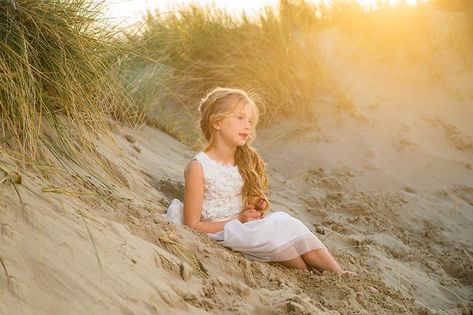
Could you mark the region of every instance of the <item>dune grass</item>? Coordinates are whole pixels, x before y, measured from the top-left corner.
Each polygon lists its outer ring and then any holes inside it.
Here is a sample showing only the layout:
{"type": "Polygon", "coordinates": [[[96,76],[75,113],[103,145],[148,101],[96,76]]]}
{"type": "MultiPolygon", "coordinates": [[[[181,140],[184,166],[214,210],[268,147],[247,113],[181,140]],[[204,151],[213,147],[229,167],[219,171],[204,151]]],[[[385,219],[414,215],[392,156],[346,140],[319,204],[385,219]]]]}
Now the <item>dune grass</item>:
{"type": "Polygon", "coordinates": [[[355,3],[344,1],[334,1],[332,5],[315,5],[303,0],[297,1],[281,0],[278,8],[268,8],[252,19],[244,15],[238,18],[213,7],[200,7],[195,5],[177,8],[170,13],[148,12],[144,25],[140,32],[128,37],[129,42],[143,53],[123,64],[122,72],[127,86],[141,106],[152,113],[154,124],[184,142],[197,148],[203,143],[195,141],[199,133],[196,106],[201,97],[213,86],[233,86],[253,92],[261,106],[263,114],[259,127],[265,127],[286,118],[313,120],[316,107],[323,101],[356,113],[356,107],[331,81],[326,73],[318,51],[318,34],[328,28],[336,28],[349,41],[360,48],[360,55],[371,53],[386,63],[407,65],[422,62],[429,65],[436,65],[434,54],[443,49],[460,51],[467,60],[470,56],[473,30],[457,32],[452,28],[445,37],[443,26],[446,11],[458,12],[459,21],[472,12],[470,3],[465,0],[436,0],[413,7],[405,5],[387,6],[375,11],[367,11],[355,3]]]}
{"type": "MultiPolygon", "coordinates": [[[[124,74],[132,73],[130,69],[136,69],[134,77],[127,77],[128,81],[138,83],[136,89],[142,95],[149,95],[147,107],[154,108],[155,114],[172,113],[170,118],[179,120],[185,127],[180,130],[182,138],[189,127],[189,123],[196,114],[196,106],[200,98],[213,86],[229,86],[241,88],[251,92],[257,99],[264,114],[261,121],[264,126],[289,116],[307,118],[313,115],[312,106],[323,89],[327,89],[329,83],[320,66],[319,57],[314,52],[316,43],[313,32],[317,25],[317,19],[314,13],[315,7],[303,1],[298,4],[291,4],[287,1],[282,1],[279,10],[268,8],[254,20],[244,16],[237,18],[214,7],[199,7],[194,5],[178,9],[173,14],[148,13],[142,32],[129,37],[134,46],[139,46],[146,58],[136,58],[125,67],[124,74]],[[143,71],[147,77],[146,84],[140,84],[135,80],[143,71]],[[155,67],[155,74],[151,69],[155,67]]],[[[166,123],[158,118],[162,125],[173,125],[175,129],[179,129],[175,124],[166,123]]],[[[191,131],[187,138],[195,141],[195,135],[191,131]]]]}
{"type": "MultiPolygon", "coordinates": [[[[455,16],[473,16],[473,5],[467,0],[437,0],[413,8],[398,6],[371,12],[364,11],[357,5],[339,1],[332,7],[316,6],[304,0],[297,1],[281,0],[278,9],[268,8],[252,19],[244,15],[237,18],[213,7],[192,6],[178,9],[172,13],[149,12],[140,31],[119,37],[116,30],[100,22],[99,14],[103,4],[89,0],[63,0],[55,1],[11,0],[2,2],[0,13],[0,108],[0,151],[19,152],[23,160],[35,167],[50,170],[57,166],[48,162],[48,158],[79,161],[85,152],[96,153],[93,143],[95,134],[109,131],[108,121],[116,119],[133,123],[144,122],[162,129],[186,143],[195,146],[198,132],[196,106],[201,97],[213,86],[231,86],[244,89],[254,94],[263,114],[260,126],[264,127],[288,117],[313,120],[315,107],[322,102],[352,110],[355,105],[329,80],[318,52],[318,33],[329,27],[336,27],[361,48],[382,53],[390,62],[402,54],[415,61],[425,60],[440,30],[432,26],[432,16],[452,11],[455,16]]],[[[470,56],[473,30],[449,34],[448,41],[470,56]]],[[[103,169],[109,169],[107,161],[102,161],[103,169]]]]}
{"type": "Polygon", "coordinates": [[[48,144],[48,139],[54,133],[67,142],[66,132],[71,136],[82,135],[85,129],[104,128],[108,117],[130,119],[135,115],[124,94],[116,73],[116,59],[119,52],[109,38],[114,37],[112,32],[98,23],[98,16],[101,6],[91,1],[38,1],[14,0],[3,2],[0,14],[0,66],[1,82],[0,86],[1,138],[8,147],[17,147],[35,157],[41,143],[48,144]]]}
{"type": "MultiPolygon", "coordinates": [[[[119,42],[115,30],[99,20],[104,3],[87,0],[48,0],[44,1],[22,0],[2,1],[0,13],[0,95],[0,117],[1,121],[0,140],[2,154],[7,154],[47,173],[57,167],[65,167],[61,161],[69,160],[79,164],[85,160],[81,158],[87,151],[97,157],[93,143],[94,138],[98,133],[105,134],[109,128],[107,123],[111,118],[132,123],[140,119],[140,114],[123,88],[119,74],[119,64],[125,55],[126,46],[119,42]]],[[[91,169],[95,167],[96,163],[88,163],[91,169]]]]}

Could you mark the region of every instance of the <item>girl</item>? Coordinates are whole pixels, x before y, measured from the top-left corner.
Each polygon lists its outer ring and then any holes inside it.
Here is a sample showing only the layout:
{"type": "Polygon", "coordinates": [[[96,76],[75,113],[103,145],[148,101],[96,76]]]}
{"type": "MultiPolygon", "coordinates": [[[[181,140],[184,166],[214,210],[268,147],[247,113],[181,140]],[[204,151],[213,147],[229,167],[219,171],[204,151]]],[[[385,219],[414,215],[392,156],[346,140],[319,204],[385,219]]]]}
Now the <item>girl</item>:
{"type": "Polygon", "coordinates": [[[267,212],[271,206],[266,197],[268,182],[263,161],[251,145],[256,135],[255,128],[258,121],[259,111],[253,100],[242,90],[218,87],[212,90],[202,99],[198,109],[200,113],[200,127],[207,142],[206,147],[189,162],[184,171],[185,182],[184,202],[174,198],[165,215],[174,222],[186,225],[198,231],[204,232],[222,245],[236,251],[242,252],[247,259],[267,262],[275,261],[287,267],[304,269],[315,268],[321,271],[325,270],[340,273],[354,273],[341,268],[323,244],[303,223],[284,212],[267,212]]]}

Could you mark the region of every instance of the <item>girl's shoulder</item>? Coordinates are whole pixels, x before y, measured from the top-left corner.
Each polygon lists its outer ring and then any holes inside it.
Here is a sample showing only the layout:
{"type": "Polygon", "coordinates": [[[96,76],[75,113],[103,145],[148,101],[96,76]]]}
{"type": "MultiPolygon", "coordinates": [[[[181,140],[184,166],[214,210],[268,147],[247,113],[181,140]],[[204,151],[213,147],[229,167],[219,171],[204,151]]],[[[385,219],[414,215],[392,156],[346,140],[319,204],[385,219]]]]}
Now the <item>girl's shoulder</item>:
{"type": "Polygon", "coordinates": [[[184,176],[190,168],[198,168],[203,169],[204,165],[202,164],[204,164],[202,160],[203,157],[201,153],[203,151],[199,152],[192,158],[189,161],[185,167],[184,172],[184,176]]]}
{"type": "Polygon", "coordinates": [[[218,161],[214,160],[207,154],[203,151],[199,151],[190,161],[189,163],[195,160],[199,163],[202,168],[203,172],[220,173],[222,174],[227,173],[233,173],[238,172],[238,166],[235,165],[225,164],[218,161]]]}
{"type": "Polygon", "coordinates": [[[206,158],[206,156],[204,152],[203,151],[199,151],[199,152],[194,155],[194,157],[189,161],[191,162],[195,160],[199,162],[201,165],[205,164],[206,158]]]}
{"type": "Polygon", "coordinates": [[[200,152],[196,154],[194,158],[196,159],[204,165],[209,165],[209,166],[218,168],[222,170],[228,170],[232,171],[237,170],[238,167],[236,165],[226,164],[216,160],[212,159],[208,154],[203,151],[200,151],[200,152]]]}

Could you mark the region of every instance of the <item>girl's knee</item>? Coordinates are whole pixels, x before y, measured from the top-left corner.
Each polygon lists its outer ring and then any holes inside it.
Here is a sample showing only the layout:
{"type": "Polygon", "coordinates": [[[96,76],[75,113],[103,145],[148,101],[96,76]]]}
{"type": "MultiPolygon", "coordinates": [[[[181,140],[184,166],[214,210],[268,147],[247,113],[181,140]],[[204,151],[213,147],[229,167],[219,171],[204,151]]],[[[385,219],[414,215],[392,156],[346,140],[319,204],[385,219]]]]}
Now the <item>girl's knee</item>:
{"type": "Polygon", "coordinates": [[[278,261],[278,263],[290,268],[295,268],[299,269],[308,270],[308,267],[304,260],[300,256],[293,259],[285,261],[278,261]]]}

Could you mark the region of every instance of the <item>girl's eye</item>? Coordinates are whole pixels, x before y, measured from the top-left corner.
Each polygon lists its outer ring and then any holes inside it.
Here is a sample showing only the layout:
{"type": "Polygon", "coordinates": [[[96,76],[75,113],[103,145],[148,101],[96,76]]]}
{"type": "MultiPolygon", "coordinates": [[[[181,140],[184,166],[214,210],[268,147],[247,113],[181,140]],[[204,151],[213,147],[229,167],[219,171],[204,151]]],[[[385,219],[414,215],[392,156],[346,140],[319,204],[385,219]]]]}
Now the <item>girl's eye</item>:
{"type": "MultiPolygon", "coordinates": [[[[246,116],[247,115],[241,115],[237,116],[239,120],[244,120],[246,116]]],[[[250,118],[249,123],[252,124],[252,120],[250,118]]]]}

